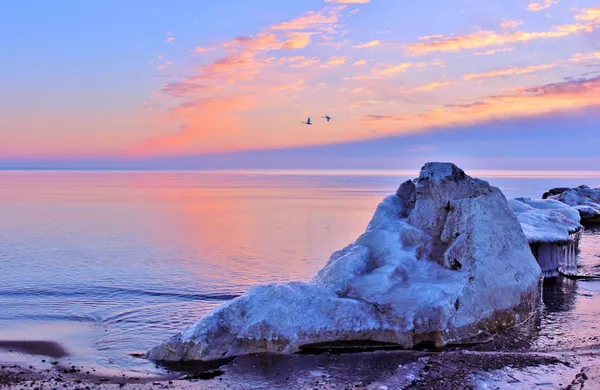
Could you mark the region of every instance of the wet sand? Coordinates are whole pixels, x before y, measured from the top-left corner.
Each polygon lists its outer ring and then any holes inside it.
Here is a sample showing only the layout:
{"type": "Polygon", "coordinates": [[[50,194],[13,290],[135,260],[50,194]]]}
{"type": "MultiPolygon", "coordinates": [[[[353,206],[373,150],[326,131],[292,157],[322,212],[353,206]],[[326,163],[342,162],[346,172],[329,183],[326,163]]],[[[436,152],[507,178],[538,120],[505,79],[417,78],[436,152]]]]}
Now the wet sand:
{"type": "Polygon", "coordinates": [[[470,351],[431,352],[423,351],[385,351],[344,354],[299,355],[285,356],[247,356],[216,364],[190,364],[177,367],[178,371],[163,376],[147,375],[125,372],[114,375],[103,375],[82,366],[69,365],[68,359],[45,359],[38,355],[34,356],[34,361],[28,365],[5,362],[0,365],[0,388],[19,388],[116,389],[120,388],[143,389],[167,388],[180,389],[362,389],[375,390],[398,389],[475,389],[479,388],[520,389],[538,388],[565,389],[597,388],[600,383],[600,345],[591,348],[543,353],[529,352],[492,352],[470,351]]]}
{"type": "Polygon", "coordinates": [[[50,341],[32,341],[10,340],[0,340],[0,350],[7,350],[10,352],[19,352],[34,355],[39,355],[57,358],[62,358],[68,356],[68,352],[59,343],[50,341]]]}

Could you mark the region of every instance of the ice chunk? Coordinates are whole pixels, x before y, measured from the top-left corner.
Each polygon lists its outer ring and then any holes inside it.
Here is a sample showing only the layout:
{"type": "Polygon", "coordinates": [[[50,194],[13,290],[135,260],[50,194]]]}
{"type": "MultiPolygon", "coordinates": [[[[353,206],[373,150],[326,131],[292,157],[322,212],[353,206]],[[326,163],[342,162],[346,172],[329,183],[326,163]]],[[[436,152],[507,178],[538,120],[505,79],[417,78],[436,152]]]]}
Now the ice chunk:
{"type": "Polygon", "coordinates": [[[553,196],[549,196],[549,199],[554,199],[564,203],[573,207],[579,212],[583,223],[600,223],[600,188],[596,189],[591,188],[583,184],[582,186],[564,191],[559,194],[553,196]]]}
{"type": "Polygon", "coordinates": [[[580,224],[581,219],[578,211],[563,203],[553,199],[535,200],[528,198],[518,198],[509,200],[509,204],[517,217],[530,244],[533,253],[540,266],[545,277],[553,277],[561,273],[568,275],[577,273],[577,249],[582,228],[580,224]]]}
{"type": "Polygon", "coordinates": [[[571,235],[581,230],[580,220],[580,216],[577,210],[565,204],[555,200],[550,199],[542,200],[533,200],[529,198],[518,198],[509,200],[509,204],[516,215],[520,223],[527,238],[530,243],[546,243],[569,242],[571,239],[571,235]]]}
{"type": "Polygon", "coordinates": [[[440,346],[450,342],[466,342],[483,333],[514,325],[529,316],[537,304],[541,271],[532,254],[523,230],[501,191],[484,181],[471,178],[452,163],[428,163],[423,168],[415,186],[405,182],[395,194],[385,198],[377,208],[364,234],[344,249],[333,253],[326,265],[311,282],[263,285],[251,288],[247,293],[215,309],[190,327],[149,351],[147,357],[154,360],[212,360],[252,353],[293,353],[310,344],[333,342],[374,341],[395,343],[407,349],[425,341],[440,346]]]}

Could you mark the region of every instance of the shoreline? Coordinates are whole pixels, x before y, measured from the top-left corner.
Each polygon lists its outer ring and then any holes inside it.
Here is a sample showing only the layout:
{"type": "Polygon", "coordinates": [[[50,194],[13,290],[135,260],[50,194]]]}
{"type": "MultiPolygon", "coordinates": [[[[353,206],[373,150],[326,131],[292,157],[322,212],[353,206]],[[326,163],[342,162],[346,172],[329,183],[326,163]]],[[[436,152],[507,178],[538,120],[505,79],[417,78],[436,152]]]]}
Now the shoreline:
{"type": "Polygon", "coordinates": [[[29,358],[28,362],[0,361],[0,389],[47,388],[81,389],[85,388],[104,389],[130,388],[135,389],[175,388],[180,389],[274,389],[278,388],[295,389],[364,389],[371,390],[404,389],[420,390],[442,388],[450,390],[457,389],[497,388],[504,389],[537,388],[567,389],[600,388],[600,344],[560,351],[538,352],[512,352],[459,350],[435,352],[407,350],[362,352],[348,354],[290,355],[253,355],[239,357],[207,371],[194,372],[194,363],[186,365],[187,371],[174,371],[165,375],[142,374],[124,371],[114,375],[99,374],[93,369],[64,363],[43,355],[18,355],[29,358]]]}

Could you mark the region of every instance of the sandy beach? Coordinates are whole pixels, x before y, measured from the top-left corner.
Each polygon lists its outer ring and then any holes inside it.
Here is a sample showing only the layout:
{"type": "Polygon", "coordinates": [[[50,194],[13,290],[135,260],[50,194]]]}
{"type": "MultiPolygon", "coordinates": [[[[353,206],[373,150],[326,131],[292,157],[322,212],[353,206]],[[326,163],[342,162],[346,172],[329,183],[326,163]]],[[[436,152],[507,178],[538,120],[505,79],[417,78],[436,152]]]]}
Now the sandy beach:
{"type": "Polygon", "coordinates": [[[1,341],[0,348],[6,353],[0,365],[0,388],[13,389],[35,388],[98,389],[159,389],[163,388],[182,389],[361,389],[375,390],[396,389],[521,389],[525,388],[554,389],[571,389],[596,388],[600,383],[600,344],[585,348],[551,352],[445,351],[374,351],[342,354],[326,352],[318,355],[264,356],[247,356],[216,364],[178,366],[177,370],[165,375],[140,374],[132,372],[104,373],[90,367],[73,364],[67,355],[57,356],[61,350],[60,345],[50,342],[15,342],[1,341]],[[5,359],[12,356],[12,361],[5,359]]]}

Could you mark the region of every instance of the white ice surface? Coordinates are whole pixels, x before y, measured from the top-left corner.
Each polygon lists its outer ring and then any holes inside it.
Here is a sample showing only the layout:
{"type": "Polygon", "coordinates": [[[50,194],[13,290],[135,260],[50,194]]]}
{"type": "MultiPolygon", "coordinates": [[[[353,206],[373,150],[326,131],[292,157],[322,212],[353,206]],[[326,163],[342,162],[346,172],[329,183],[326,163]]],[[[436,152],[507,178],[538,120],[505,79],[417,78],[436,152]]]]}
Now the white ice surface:
{"type": "Polygon", "coordinates": [[[581,229],[579,212],[573,208],[561,202],[551,199],[541,200],[543,199],[518,198],[509,200],[509,204],[517,217],[529,242],[549,243],[556,242],[567,242],[571,240],[571,235],[581,229]]]}
{"type": "Polygon", "coordinates": [[[549,198],[557,200],[573,207],[580,212],[581,217],[584,222],[588,221],[591,222],[600,222],[600,188],[596,189],[583,185],[582,186],[566,191],[558,195],[549,198]]]}

